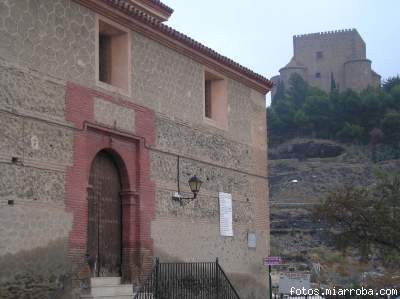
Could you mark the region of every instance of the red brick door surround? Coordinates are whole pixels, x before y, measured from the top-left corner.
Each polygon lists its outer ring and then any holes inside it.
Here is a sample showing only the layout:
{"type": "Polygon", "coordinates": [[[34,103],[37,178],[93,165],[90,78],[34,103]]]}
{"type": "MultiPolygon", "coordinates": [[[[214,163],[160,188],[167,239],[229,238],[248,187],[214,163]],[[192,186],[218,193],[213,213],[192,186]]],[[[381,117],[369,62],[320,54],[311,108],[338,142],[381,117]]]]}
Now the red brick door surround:
{"type": "Polygon", "coordinates": [[[78,266],[85,263],[87,240],[88,212],[87,191],[91,166],[94,159],[100,151],[105,150],[112,155],[120,173],[122,188],[121,196],[122,204],[122,274],[125,282],[132,282],[139,272],[145,272],[150,269],[153,252],[153,241],[151,237],[151,222],[154,216],[155,204],[155,185],[150,179],[150,156],[148,146],[154,145],[155,137],[155,116],[152,110],[128,102],[73,83],[68,83],[66,89],[66,120],[72,123],[75,127],[73,137],[73,165],[66,170],[66,205],[67,211],[72,213],[73,217],[72,229],[69,236],[69,243],[70,253],[73,263],[78,266]],[[120,106],[134,110],[135,116],[135,134],[123,132],[97,124],[94,118],[94,98],[111,102],[120,106]]]}

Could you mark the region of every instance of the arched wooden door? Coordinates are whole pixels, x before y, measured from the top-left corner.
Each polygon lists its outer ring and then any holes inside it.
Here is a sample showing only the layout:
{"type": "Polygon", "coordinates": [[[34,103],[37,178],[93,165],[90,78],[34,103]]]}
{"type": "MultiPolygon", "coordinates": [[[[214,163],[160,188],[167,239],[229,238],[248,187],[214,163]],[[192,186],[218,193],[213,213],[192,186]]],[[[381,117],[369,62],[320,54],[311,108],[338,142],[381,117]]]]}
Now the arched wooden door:
{"type": "Polygon", "coordinates": [[[87,248],[93,276],[121,276],[122,231],[122,212],[120,196],[121,186],[121,182],[118,169],[111,155],[104,151],[102,151],[97,154],[91,167],[89,180],[88,201],[88,227],[87,248]]]}

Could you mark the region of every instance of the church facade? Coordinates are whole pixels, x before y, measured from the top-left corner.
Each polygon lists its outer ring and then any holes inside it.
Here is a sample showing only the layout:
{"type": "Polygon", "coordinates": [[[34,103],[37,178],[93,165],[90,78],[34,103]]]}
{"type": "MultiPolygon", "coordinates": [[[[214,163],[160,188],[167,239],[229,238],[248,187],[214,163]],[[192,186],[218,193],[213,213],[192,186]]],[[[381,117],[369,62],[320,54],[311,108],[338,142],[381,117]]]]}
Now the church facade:
{"type": "Polygon", "coordinates": [[[266,122],[265,95],[272,89],[272,82],[221,55],[164,24],[172,14],[172,9],[157,0],[22,0],[18,1],[0,0],[0,298],[78,298],[88,291],[88,277],[121,277],[121,284],[140,285],[158,256],[161,261],[180,262],[212,261],[217,258],[242,298],[265,298],[267,291],[267,278],[263,258],[269,254],[268,192],[266,158],[266,122]],[[232,197],[232,236],[221,235],[219,201],[221,192],[232,197]],[[192,193],[187,182],[193,176],[200,178],[203,183],[195,199],[183,205],[172,197],[179,190],[182,197],[191,197],[192,193]]]}

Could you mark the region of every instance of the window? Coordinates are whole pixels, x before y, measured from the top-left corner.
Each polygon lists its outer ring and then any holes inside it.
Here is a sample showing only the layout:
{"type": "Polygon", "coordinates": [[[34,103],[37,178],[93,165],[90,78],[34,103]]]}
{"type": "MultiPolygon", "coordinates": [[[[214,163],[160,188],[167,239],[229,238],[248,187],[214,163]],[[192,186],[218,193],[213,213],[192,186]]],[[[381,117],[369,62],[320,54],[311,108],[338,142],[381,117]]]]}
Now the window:
{"type": "Polygon", "coordinates": [[[226,80],[221,76],[213,72],[206,71],[204,77],[204,119],[209,123],[217,126],[221,128],[227,128],[227,103],[226,80]]]}
{"type": "Polygon", "coordinates": [[[316,58],[319,59],[323,58],[323,52],[321,51],[317,51],[316,54],[316,58]]]}
{"type": "Polygon", "coordinates": [[[111,62],[111,39],[109,35],[99,33],[99,80],[103,82],[111,84],[111,70],[110,66],[111,62]]]}
{"type": "Polygon", "coordinates": [[[205,116],[208,118],[212,118],[211,96],[212,92],[212,81],[206,79],[205,82],[205,116]]]}
{"type": "Polygon", "coordinates": [[[318,71],[315,75],[316,78],[321,78],[321,73],[319,72],[318,71]]]}
{"type": "Polygon", "coordinates": [[[98,81],[125,91],[129,89],[130,50],[129,33],[120,26],[109,21],[98,19],[98,81]]]}

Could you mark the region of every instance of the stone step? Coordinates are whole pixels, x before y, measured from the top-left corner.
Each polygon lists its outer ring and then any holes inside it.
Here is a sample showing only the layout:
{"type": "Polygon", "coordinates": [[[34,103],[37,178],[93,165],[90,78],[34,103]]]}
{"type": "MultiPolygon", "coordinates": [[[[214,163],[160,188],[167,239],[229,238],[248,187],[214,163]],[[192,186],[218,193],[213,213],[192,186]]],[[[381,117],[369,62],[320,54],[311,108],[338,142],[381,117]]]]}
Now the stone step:
{"type": "Polygon", "coordinates": [[[133,285],[129,284],[125,284],[121,285],[107,285],[92,287],[91,290],[91,295],[95,297],[98,296],[133,296],[133,285]]]}
{"type": "Polygon", "coordinates": [[[146,293],[140,292],[142,293],[137,294],[137,298],[136,296],[135,299],[153,299],[154,297],[152,293],[146,293]]]}
{"type": "Polygon", "coordinates": [[[81,295],[80,298],[83,299],[132,299],[133,297],[133,295],[127,295],[109,296],[99,296],[85,295],[81,295]]]}
{"type": "Polygon", "coordinates": [[[91,286],[94,287],[103,286],[120,285],[121,283],[121,277],[94,277],[96,278],[91,278],[91,286]]]}

